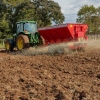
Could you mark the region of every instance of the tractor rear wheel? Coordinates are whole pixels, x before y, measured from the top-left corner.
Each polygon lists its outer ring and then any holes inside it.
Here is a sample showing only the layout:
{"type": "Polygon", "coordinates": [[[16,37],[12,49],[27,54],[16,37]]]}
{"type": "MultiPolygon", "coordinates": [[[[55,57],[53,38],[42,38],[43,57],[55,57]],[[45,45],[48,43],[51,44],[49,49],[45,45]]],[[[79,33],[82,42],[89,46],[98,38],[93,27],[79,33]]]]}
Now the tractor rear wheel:
{"type": "Polygon", "coordinates": [[[12,41],[8,40],[5,40],[5,48],[7,52],[13,51],[13,47],[14,49],[12,41]]]}
{"type": "Polygon", "coordinates": [[[20,34],[20,36],[19,34],[16,40],[16,45],[18,50],[21,50],[29,47],[29,39],[27,35],[20,34]]]}

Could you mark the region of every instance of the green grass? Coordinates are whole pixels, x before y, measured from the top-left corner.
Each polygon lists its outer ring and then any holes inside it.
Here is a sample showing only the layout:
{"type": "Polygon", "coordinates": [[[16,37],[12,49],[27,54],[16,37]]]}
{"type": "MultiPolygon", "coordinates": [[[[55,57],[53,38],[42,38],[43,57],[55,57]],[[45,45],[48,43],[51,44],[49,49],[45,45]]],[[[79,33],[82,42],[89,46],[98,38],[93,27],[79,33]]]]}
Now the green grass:
{"type": "Polygon", "coordinates": [[[0,49],[5,48],[5,46],[1,44],[0,45],[0,49]]]}

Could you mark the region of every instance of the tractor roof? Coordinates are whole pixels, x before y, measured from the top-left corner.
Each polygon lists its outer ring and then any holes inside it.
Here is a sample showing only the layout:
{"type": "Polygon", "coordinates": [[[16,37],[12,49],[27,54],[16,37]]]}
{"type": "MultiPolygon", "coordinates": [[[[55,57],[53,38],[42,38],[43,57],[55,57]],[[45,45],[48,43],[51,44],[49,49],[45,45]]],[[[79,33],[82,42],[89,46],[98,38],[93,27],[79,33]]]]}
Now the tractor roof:
{"type": "Polygon", "coordinates": [[[18,23],[29,23],[27,22],[32,23],[36,23],[36,21],[32,21],[25,20],[17,22],[18,23]]]}

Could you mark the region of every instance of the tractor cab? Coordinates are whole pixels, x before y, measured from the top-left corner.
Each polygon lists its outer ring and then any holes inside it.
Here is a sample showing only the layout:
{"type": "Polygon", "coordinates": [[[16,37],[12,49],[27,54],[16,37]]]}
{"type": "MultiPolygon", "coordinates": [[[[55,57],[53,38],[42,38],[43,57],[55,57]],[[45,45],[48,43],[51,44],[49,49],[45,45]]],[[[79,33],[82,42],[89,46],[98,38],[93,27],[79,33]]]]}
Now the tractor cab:
{"type": "Polygon", "coordinates": [[[16,25],[16,33],[18,34],[23,32],[24,33],[30,34],[31,33],[35,34],[35,33],[37,30],[37,25],[36,21],[20,21],[22,22],[17,22],[16,25]]]}

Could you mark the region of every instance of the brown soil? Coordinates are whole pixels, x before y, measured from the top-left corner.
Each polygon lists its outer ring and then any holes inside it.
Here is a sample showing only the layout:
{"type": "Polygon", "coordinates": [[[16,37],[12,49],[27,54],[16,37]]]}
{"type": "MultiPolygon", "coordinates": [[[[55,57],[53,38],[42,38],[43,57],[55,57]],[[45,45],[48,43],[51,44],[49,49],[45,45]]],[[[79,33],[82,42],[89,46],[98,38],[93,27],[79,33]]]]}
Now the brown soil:
{"type": "Polygon", "coordinates": [[[43,55],[28,56],[17,54],[13,54],[15,53],[10,54],[3,51],[0,52],[0,100],[100,100],[100,49],[94,49],[94,50],[83,52],[69,54],[43,55]]]}

